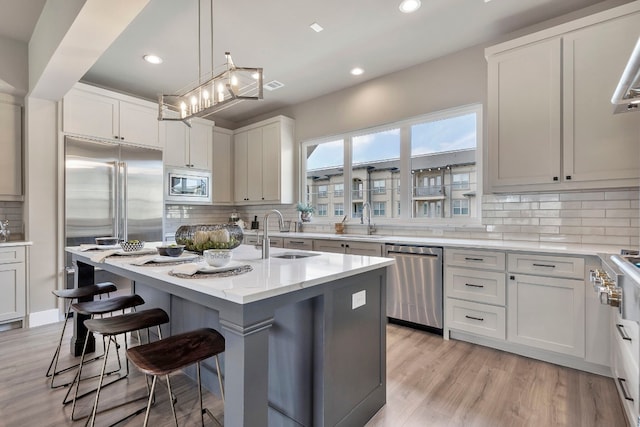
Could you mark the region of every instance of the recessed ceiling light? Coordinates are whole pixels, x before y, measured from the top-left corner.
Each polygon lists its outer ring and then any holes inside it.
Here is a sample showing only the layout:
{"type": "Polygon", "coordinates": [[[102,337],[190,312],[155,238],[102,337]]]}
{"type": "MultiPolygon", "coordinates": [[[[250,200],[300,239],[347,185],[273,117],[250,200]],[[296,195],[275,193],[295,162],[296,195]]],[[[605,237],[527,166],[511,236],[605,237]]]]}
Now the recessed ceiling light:
{"type": "Polygon", "coordinates": [[[159,56],[151,54],[146,54],[148,55],[144,55],[143,58],[146,62],[153,64],[160,64],[164,61],[159,56]]]}
{"type": "Polygon", "coordinates": [[[312,23],[310,26],[311,30],[312,28],[315,32],[319,32],[323,31],[323,27],[321,26],[316,22],[312,23]]]}
{"type": "Polygon", "coordinates": [[[414,12],[420,8],[421,4],[420,0],[404,0],[400,3],[399,7],[400,11],[404,13],[410,13],[414,12]]]}
{"type": "Polygon", "coordinates": [[[350,72],[352,75],[357,76],[361,75],[365,72],[364,71],[363,69],[359,67],[354,67],[350,72]]]}

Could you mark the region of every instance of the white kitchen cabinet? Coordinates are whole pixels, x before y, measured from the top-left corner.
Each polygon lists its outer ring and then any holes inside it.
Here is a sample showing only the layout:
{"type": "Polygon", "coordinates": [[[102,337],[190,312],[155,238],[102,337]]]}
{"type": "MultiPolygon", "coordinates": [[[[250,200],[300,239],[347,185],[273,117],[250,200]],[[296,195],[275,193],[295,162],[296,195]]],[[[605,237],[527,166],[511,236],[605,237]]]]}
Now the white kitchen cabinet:
{"type": "Polygon", "coordinates": [[[0,138],[0,152],[2,152],[2,156],[0,156],[0,200],[11,201],[18,201],[22,199],[22,115],[20,106],[7,103],[0,102],[0,138]]]}
{"type": "Polygon", "coordinates": [[[6,323],[16,321],[24,322],[24,318],[26,313],[26,271],[25,254],[26,250],[24,246],[0,247],[0,323],[6,323]]]}
{"type": "Polygon", "coordinates": [[[284,248],[306,250],[313,251],[313,240],[309,239],[293,238],[284,238],[284,248]]]}
{"type": "Polygon", "coordinates": [[[564,190],[635,186],[640,173],[637,163],[640,152],[640,123],[631,115],[614,115],[610,99],[637,38],[636,28],[640,25],[640,13],[613,17],[615,12],[609,11],[488,48],[486,52],[488,64],[488,147],[485,162],[488,172],[487,189],[494,192],[564,190]]]}
{"type": "Polygon", "coordinates": [[[123,142],[160,148],[157,104],[82,84],[78,84],[64,96],[62,103],[62,128],[65,133],[104,139],[114,139],[123,142]]]}
{"type": "Polygon", "coordinates": [[[384,245],[377,243],[360,242],[354,241],[332,240],[327,240],[313,239],[313,250],[323,252],[339,253],[356,255],[373,256],[383,256],[384,245]]]}
{"type": "Polygon", "coordinates": [[[481,304],[463,300],[451,299],[447,302],[445,310],[449,329],[460,330],[474,334],[493,338],[501,340],[505,340],[505,320],[506,316],[504,307],[481,304]]]}
{"type": "Polygon", "coordinates": [[[507,338],[510,342],[582,358],[585,354],[585,280],[537,276],[509,273],[508,287],[507,338]]]}
{"type": "Polygon", "coordinates": [[[182,122],[172,121],[166,121],[161,123],[160,128],[161,138],[164,148],[163,162],[167,166],[192,168],[212,171],[213,127],[214,129],[214,121],[191,119],[191,128],[182,122]]]}
{"type": "Polygon", "coordinates": [[[215,127],[213,135],[212,177],[213,181],[213,190],[212,199],[214,203],[231,203],[234,201],[233,192],[233,132],[219,127],[215,127]]]}
{"type": "Polygon", "coordinates": [[[236,203],[242,204],[265,203],[293,203],[294,169],[293,120],[282,116],[277,117],[236,130],[234,134],[234,198],[236,203]]]}

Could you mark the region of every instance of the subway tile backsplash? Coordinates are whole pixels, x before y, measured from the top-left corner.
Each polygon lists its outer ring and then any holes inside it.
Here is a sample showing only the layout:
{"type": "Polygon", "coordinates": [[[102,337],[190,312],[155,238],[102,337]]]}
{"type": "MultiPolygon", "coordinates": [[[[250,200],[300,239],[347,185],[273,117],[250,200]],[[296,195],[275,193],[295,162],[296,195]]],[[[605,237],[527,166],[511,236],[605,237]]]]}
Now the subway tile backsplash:
{"type": "MultiPolygon", "coordinates": [[[[640,225],[640,192],[637,188],[627,189],[562,193],[543,193],[484,195],[482,202],[482,226],[438,227],[402,225],[396,227],[387,225],[377,226],[377,233],[385,235],[477,239],[545,242],[551,243],[600,244],[615,245],[627,248],[639,247],[640,225]]],[[[250,222],[256,215],[262,229],[264,214],[271,209],[279,209],[286,220],[296,221],[297,215],[294,205],[232,206],[202,206],[166,205],[165,231],[172,234],[181,224],[201,224],[226,222],[231,212],[236,211],[243,220],[250,222]]],[[[313,222],[304,224],[304,232],[334,233],[333,224],[313,222]]],[[[362,231],[356,226],[349,230],[351,223],[347,223],[347,233],[358,233],[362,231]]]]}

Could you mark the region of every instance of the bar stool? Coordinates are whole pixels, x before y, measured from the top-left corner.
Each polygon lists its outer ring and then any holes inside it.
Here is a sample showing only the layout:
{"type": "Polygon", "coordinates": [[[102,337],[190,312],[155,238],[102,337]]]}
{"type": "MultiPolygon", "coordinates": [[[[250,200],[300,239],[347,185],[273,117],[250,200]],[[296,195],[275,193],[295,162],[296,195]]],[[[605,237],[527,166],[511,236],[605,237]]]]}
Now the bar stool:
{"type": "Polygon", "coordinates": [[[204,427],[204,414],[207,413],[214,421],[218,422],[208,409],[203,408],[200,369],[200,362],[215,355],[217,373],[223,400],[224,400],[224,393],[218,355],[225,351],[225,341],[223,336],[214,329],[204,328],[193,331],[176,335],[151,343],[138,346],[128,349],[126,353],[129,360],[142,372],[153,377],[151,389],[145,415],[144,426],[147,426],[157,378],[160,375],[164,375],[166,379],[175,425],[178,426],[177,417],[170,387],[169,374],[196,363],[201,422],[204,427]]]}
{"type": "Polygon", "coordinates": [[[60,353],[62,343],[71,310],[71,303],[75,300],[89,297],[100,296],[117,291],[117,287],[111,282],[105,282],[92,285],[69,289],[56,290],[52,291],[55,296],[64,300],[65,308],[65,319],[60,336],[59,341],[46,373],[46,377],[51,377],[50,388],[56,388],[69,385],[69,383],[54,385],[56,375],[66,372],[77,367],[78,363],[60,370],[57,369],[60,353]]]}
{"type": "MultiPolygon", "coordinates": [[[[80,302],[71,304],[71,307],[76,313],[91,316],[91,321],[97,315],[102,315],[120,311],[124,314],[126,309],[132,309],[145,303],[144,299],[136,294],[119,296],[103,300],[80,302]]],[[[73,402],[75,408],[75,401],[79,398],[86,396],[95,390],[92,390],[79,396],[77,394],[81,377],[79,375],[81,372],[84,361],[90,331],[88,331],[84,344],[80,363],[75,376],[63,400],[63,404],[66,405],[73,402]],[[72,400],[68,400],[71,391],[77,382],[75,396],[72,400]]],[[[117,355],[118,361],[118,369],[108,373],[119,372],[121,368],[120,356],[118,351],[117,355]]],[[[106,343],[103,358],[107,358],[106,343]]],[[[119,348],[117,342],[115,347],[119,348]]],[[[72,421],[74,412],[72,410],[72,421]]]]}
{"type": "MultiPolygon", "coordinates": [[[[89,419],[86,424],[94,427],[96,418],[98,411],[99,399],[102,388],[128,376],[129,370],[127,361],[127,374],[123,377],[108,384],[103,385],[107,362],[107,358],[109,351],[112,337],[130,332],[146,329],[156,326],[158,329],[158,333],[160,340],[162,337],[160,325],[164,324],[169,322],[169,316],[164,310],[157,308],[100,319],[90,319],[83,322],[89,331],[100,334],[107,338],[107,345],[95,397],[93,408],[89,419]]],[[[124,418],[118,422],[142,412],[144,408],[124,418]]],[[[81,376],[82,360],[79,370],[78,379],[81,376]]],[[[75,407],[75,397],[72,412],[72,420],[75,407]]],[[[150,390],[150,396],[153,396],[153,390],[150,390]]],[[[127,346],[127,341],[125,338],[125,349],[127,346]]]]}

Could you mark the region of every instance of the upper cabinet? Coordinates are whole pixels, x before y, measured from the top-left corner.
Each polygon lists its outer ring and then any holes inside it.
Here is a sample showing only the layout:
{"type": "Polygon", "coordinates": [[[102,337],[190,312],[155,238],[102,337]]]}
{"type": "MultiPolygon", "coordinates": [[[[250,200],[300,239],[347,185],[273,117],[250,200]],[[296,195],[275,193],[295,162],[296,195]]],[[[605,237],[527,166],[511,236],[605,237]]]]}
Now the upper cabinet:
{"type": "Polygon", "coordinates": [[[214,203],[231,203],[234,201],[233,186],[233,132],[219,127],[215,127],[213,135],[213,168],[212,172],[213,186],[213,191],[212,198],[214,203]]]}
{"type": "Polygon", "coordinates": [[[157,104],[82,84],[78,84],[66,94],[62,102],[62,130],[66,133],[104,139],[112,139],[128,143],[160,148],[157,104]]]}
{"type": "Polygon", "coordinates": [[[239,204],[270,203],[293,203],[294,195],[294,123],[292,119],[282,116],[278,116],[272,119],[267,120],[236,130],[234,134],[234,201],[239,204]]]}
{"type": "Polygon", "coordinates": [[[164,147],[164,164],[170,166],[184,167],[200,169],[211,171],[212,167],[212,154],[214,122],[202,119],[191,119],[191,128],[179,121],[165,121],[160,123],[160,133],[162,146],[164,147]]]}
{"type": "Polygon", "coordinates": [[[637,28],[640,23],[640,13],[629,13],[638,5],[627,5],[486,49],[488,64],[488,155],[485,160],[489,192],[564,190],[634,186],[640,176],[637,160],[640,156],[640,118],[633,114],[613,114],[611,97],[637,39],[637,28]]]}
{"type": "Polygon", "coordinates": [[[20,106],[9,103],[4,103],[0,100],[0,145],[0,150],[3,154],[0,157],[0,200],[7,201],[19,201],[23,199],[22,192],[22,114],[20,106]]]}

